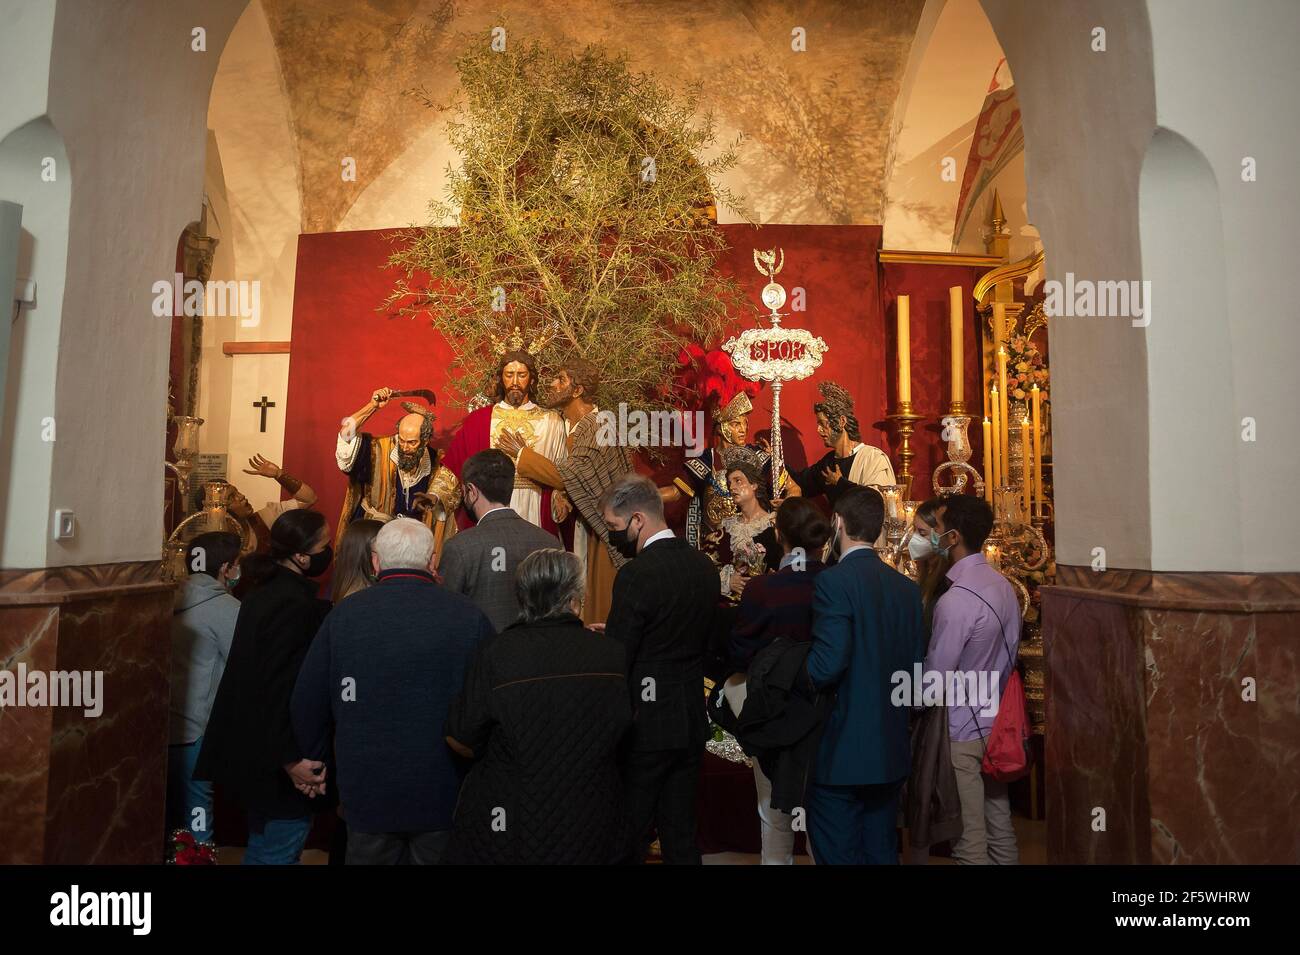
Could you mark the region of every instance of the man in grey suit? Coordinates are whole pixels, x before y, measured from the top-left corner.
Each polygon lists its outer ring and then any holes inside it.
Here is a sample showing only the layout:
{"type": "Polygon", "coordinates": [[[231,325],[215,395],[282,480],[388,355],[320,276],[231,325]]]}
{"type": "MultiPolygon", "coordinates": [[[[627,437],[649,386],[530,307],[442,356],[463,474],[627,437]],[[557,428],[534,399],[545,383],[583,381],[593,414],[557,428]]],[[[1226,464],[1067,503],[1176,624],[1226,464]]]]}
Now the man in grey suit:
{"type": "Polygon", "coordinates": [[[476,525],[453,536],[444,547],[438,569],[445,588],[469,597],[484,613],[498,632],[516,621],[520,612],[515,586],[515,572],[519,563],[532,552],[545,548],[563,548],[557,538],[521,517],[509,505],[515,481],[515,466],[505,452],[488,448],[469,457],[462,469],[463,502],[476,519],[476,525]]]}

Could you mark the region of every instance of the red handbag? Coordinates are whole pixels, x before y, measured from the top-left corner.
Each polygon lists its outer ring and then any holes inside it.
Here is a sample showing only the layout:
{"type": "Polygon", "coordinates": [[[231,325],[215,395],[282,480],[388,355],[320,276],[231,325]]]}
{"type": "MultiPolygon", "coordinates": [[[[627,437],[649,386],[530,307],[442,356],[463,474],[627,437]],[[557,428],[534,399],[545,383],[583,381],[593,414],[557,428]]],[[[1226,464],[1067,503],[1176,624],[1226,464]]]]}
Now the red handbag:
{"type": "Polygon", "coordinates": [[[1018,670],[1013,668],[999,702],[999,708],[989,735],[986,740],[986,748],[982,763],[982,772],[998,782],[1011,782],[1028,774],[1030,766],[1029,727],[1022,681],[1018,670]]]}
{"type": "MultiPolygon", "coordinates": [[[[1000,696],[998,710],[988,737],[982,737],[986,747],[981,766],[982,773],[999,782],[1012,782],[1028,774],[1031,762],[1029,743],[1029,724],[1021,676],[1008,649],[1011,671],[1006,685],[1000,696]]],[[[980,599],[999,622],[1001,633],[1001,619],[991,605],[979,594],[969,588],[957,585],[957,589],[963,589],[980,599]]]]}

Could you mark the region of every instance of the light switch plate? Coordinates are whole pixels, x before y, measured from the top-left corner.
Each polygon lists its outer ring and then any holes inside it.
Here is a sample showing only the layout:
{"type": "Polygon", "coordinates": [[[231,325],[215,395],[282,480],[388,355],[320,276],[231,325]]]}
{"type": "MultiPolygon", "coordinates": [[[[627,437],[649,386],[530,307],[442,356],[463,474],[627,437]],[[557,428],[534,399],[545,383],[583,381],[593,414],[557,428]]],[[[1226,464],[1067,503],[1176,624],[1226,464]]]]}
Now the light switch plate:
{"type": "Polygon", "coordinates": [[[56,509],[54,513],[54,540],[72,540],[75,535],[76,524],[74,511],[70,509],[56,509]]]}

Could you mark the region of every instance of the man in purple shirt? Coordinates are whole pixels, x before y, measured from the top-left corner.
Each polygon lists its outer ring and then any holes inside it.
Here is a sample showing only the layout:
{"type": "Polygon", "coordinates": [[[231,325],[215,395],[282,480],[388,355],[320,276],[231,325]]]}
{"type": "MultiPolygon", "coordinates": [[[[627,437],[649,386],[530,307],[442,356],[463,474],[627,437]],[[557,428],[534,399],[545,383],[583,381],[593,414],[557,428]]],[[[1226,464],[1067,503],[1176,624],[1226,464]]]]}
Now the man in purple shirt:
{"type": "Polygon", "coordinates": [[[939,526],[933,533],[937,551],[951,555],[954,562],[947,575],[951,588],[937,601],[925,670],[942,675],[949,715],[950,747],[962,811],[963,833],[951,848],[954,859],[960,864],[1018,864],[1018,852],[1006,785],[981,775],[985,746],[1017,654],[1021,623],[1019,604],[1011,584],[987,562],[981,550],[994,522],[989,505],[981,498],[959,495],[950,497],[938,514],[939,526]]]}

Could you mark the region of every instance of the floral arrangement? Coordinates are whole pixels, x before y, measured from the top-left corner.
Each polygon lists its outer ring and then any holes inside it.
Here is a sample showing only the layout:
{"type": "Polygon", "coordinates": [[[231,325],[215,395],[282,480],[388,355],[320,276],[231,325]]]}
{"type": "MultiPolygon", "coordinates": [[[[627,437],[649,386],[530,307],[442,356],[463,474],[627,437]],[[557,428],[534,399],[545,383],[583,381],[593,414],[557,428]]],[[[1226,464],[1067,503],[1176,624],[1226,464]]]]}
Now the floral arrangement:
{"type": "Polygon", "coordinates": [[[191,831],[187,829],[177,829],[172,831],[168,845],[170,856],[166,864],[183,865],[217,865],[215,844],[211,842],[198,842],[191,831]]]}
{"type": "Polygon", "coordinates": [[[738,571],[750,576],[760,575],[765,572],[766,550],[757,540],[752,538],[736,545],[733,549],[733,561],[738,571]]]}
{"type": "Polygon", "coordinates": [[[1049,400],[1048,389],[1049,369],[1043,356],[1029,338],[1022,334],[1016,334],[1011,336],[1006,345],[1008,354],[1008,368],[1007,389],[1009,398],[1017,400],[1028,400],[1033,385],[1038,384],[1044,403],[1049,400]]]}

